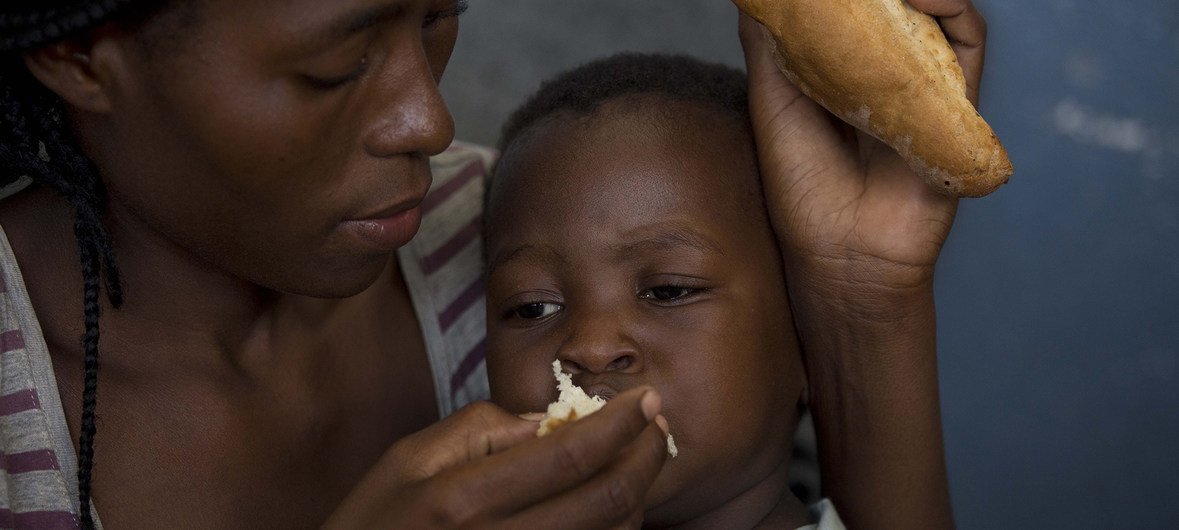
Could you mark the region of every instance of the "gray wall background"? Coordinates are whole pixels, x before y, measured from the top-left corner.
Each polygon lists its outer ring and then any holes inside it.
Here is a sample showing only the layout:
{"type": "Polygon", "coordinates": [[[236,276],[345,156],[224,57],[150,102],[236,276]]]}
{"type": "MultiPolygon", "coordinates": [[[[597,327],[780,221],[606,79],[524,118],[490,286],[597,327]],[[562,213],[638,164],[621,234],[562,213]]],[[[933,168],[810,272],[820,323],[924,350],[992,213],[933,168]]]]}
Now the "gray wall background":
{"type": "MultiPolygon", "coordinates": [[[[975,0],[991,24],[982,111],[1007,145],[1018,172],[1010,183],[991,197],[964,202],[937,275],[943,411],[954,508],[960,528],[1179,528],[1179,210],[1179,0],[1038,0],[975,0]]],[[[495,2],[475,0],[465,17],[458,47],[442,85],[462,139],[493,144],[503,120],[545,77],[582,62],[621,50],[682,52],[741,66],[733,6],[725,0],[516,0],[495,2]]]]}

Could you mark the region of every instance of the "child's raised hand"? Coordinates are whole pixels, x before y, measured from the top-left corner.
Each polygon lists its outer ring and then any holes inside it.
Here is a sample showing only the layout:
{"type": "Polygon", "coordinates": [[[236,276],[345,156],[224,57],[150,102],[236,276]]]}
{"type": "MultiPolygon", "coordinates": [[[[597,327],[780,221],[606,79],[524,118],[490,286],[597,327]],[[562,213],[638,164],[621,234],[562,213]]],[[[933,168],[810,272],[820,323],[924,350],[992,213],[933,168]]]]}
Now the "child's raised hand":
{"type": "MultiPolygon", "coordinates": [[[[824,496],[833,498],[843,520],[853,528],[953,528],[946,476],[937,382],[936,316],[933,301],[933,269],[956,212],[957,200],[934,192],[888,146],[845,124],[801,93],[776,67],[769,42],[758,23],[743,15],[739,25],[749,73],[751,114],[769,212],[782,247],[793,318],[804,354],[811,410],[815,418],[824,496]]],[[[970,98],[976,105],[986,37],[985,22],[969,0],[907,0],[914,7],[938,18],[963,68],[970,98]]]]}
{"type": "MultiPolygon", "coordinates": [[[[849,279],[884,288],[921,286],[931,281],[933,268],[954,217],[957,201],[931,190],[890,147],[838,120],[799,91],[778,71],[771,54],[771,45],[757,22],[742,14],[740,32],[750,78],[750,106],[769,209],[786,254],[788,267],[803,267],[819,281],[849,279]]],[[[971,101],[977,103],[986,32],[985,22],[969,0],[910,0],[910,5],[939,19],[963,67],[971,101]]]]}

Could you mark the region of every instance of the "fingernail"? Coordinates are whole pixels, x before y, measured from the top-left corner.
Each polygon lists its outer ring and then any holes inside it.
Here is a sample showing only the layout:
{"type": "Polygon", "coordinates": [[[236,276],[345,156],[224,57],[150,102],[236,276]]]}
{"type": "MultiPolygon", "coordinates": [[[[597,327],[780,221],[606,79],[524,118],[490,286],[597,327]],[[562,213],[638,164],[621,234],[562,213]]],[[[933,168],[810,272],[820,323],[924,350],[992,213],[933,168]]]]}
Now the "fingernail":
{"type": "Polygon", "coordinates": [[[538,422],[542,421],[547,415],[546,413],[534,412],[526,413],[517,415],[522,419],[529,421],[538,422]]]}
{"type": "Polygon", "coordinates": [[[661,398],[657,392],[653,390],[649,390],[641,397],[641,407],[645,417],[649,421],[655,418],[661,409],[661,398]]]}
{"type": "Polygon", "coordinates": [[[667,420],[661,413],[655,417],[655,422],[662,432],[664,436],[669,435],[669,426],[667,420]]]}

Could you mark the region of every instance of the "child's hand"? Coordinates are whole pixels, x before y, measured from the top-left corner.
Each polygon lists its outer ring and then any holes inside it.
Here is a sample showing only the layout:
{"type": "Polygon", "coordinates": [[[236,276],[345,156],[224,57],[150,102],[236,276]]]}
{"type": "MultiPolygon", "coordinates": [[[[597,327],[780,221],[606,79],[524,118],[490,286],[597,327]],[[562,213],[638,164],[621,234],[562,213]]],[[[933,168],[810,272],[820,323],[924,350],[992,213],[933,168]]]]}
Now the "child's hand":
{"type": "MultiPolygon", "coordinates": [[[[954,218],[957,201],[933,191],[886,145],[843,123],[800,92],[778,71],[760,24],[743,15],[739,26],[750,78],[750,106],[769,209],[788,261],[787,266],[806,269],[811,288],[827,282],[853,280],[863,285],[888,288],[924,286],[931,281],[933,268],[954,218]]],[[[985,22],[969,0],[909,0],[913,7],[938,17],[962,65],[972,101],[977,103],[986,31],[985,22]]]]}
{"type": "MultiPolygon", "coordinates": [[[[936,318],[933,301],[933,269],[955,215],[957,200],[935,193],[886,145],[842,123],[805,96],[778,71],[760,25],[743,15],[740,28],[750,79],[750,108],[770,215],[782,246],[792,311],[806,363],[809,403],[815,419],[824,495],[833,499],[844,521],[853,528],[953,528],[945,469],[937,381],[936,318]]],[[[971,98],[976,104],[986,36],[985,22],[969,0],[908,0],[913,7],[939,18],[964,71],[971,98]]]]}

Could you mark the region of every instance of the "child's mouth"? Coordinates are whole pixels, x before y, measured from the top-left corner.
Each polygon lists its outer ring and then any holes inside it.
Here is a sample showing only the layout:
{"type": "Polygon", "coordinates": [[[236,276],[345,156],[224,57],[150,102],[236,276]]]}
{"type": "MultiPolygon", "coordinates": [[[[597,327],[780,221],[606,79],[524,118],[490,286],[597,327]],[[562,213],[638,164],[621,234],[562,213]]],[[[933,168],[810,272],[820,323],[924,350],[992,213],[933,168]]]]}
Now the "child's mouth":
{"type": "Polygon", "coordinates": [[[593,383],[595,384],[586,385],[582,387],[586,393],[592,397],[596,396],[608,401],[617,395],[619,391],[609,385],[602,383],[593,383]]]}

